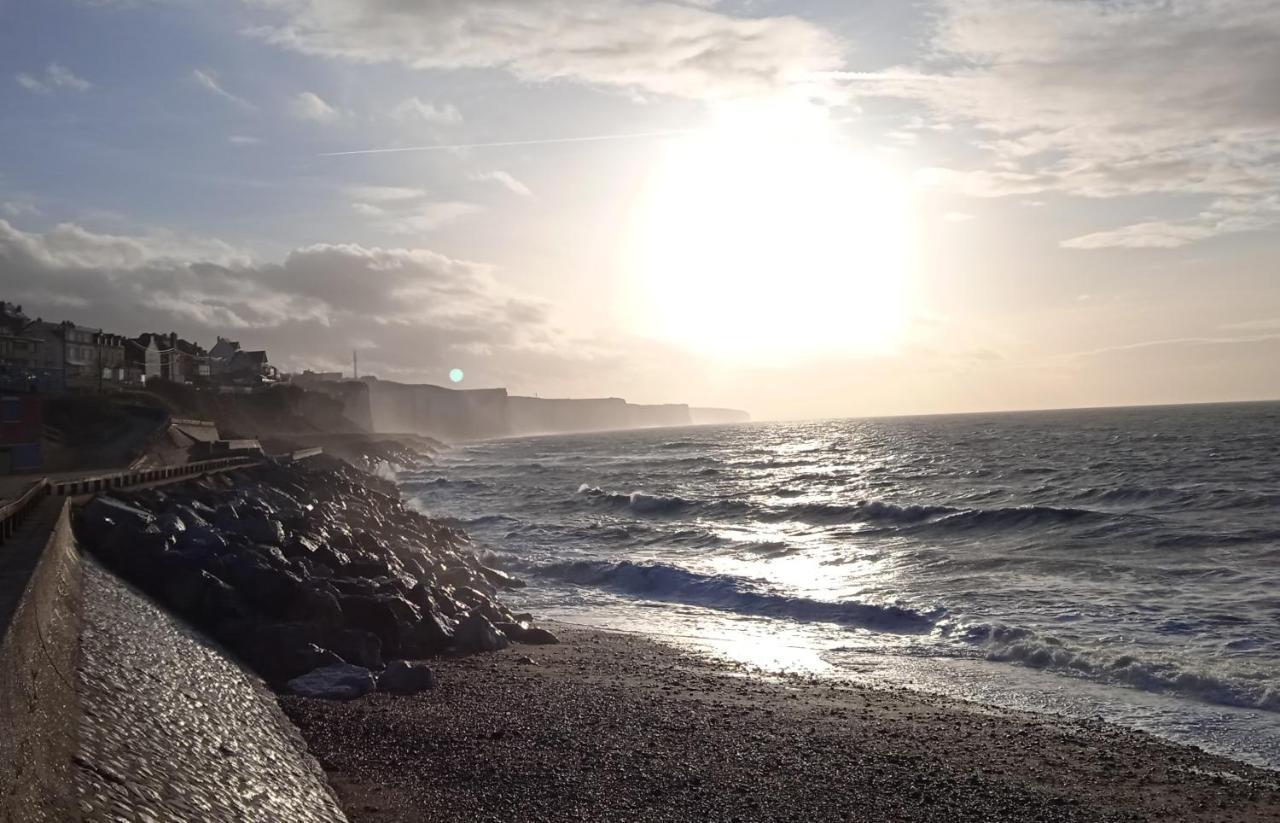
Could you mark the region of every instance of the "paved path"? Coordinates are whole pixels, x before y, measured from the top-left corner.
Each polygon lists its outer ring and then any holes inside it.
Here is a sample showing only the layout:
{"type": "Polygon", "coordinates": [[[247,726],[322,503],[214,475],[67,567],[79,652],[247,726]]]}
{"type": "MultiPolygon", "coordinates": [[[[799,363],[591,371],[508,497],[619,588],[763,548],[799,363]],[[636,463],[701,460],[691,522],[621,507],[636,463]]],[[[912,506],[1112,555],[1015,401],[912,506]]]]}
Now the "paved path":
{"type": "Polygon", "coordinates": [[[189,629],[85,556],[82,655],[78,677],[83,711],[76,768],[81,809],[84,821],[318,821],[345,821],[318,765],[268,690],[189,629]]]}

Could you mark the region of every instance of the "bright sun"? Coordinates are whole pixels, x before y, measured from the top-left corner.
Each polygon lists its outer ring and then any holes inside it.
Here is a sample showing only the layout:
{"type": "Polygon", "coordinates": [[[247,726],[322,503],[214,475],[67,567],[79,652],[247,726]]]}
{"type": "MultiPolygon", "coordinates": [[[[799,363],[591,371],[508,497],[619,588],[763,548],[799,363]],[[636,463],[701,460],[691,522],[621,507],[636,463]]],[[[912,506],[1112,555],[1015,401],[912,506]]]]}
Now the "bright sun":
{"type": "Polygon", "coordinates": [[[712,356],[772,361],[808,354],[870,353],[893,346],[903,321],[903,295],[911,255],[908,188],[887,166],[853,150],[838,133],[823,108],[804,102],[773,101],[729,106],[718,113],[715,127],[672,142],[644,197],[638,217],[634,261],[643,320],[649,332],[712,356]]]}

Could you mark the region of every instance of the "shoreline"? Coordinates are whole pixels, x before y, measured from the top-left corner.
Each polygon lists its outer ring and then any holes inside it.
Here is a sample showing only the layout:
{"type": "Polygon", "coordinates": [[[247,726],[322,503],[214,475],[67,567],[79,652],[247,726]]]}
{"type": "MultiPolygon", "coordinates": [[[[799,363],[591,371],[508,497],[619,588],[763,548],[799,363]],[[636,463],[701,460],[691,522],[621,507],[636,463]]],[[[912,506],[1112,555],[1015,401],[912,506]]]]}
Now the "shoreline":
{"type": "Polygon", "coordinates": [[[489,655],[431,660],[440,680],[434,690],[410,697],[368,696],[344,703],[281,695],[280,704],[304,734],[352,821],[468,820],[904,820],[993,821],[1280,820],[1280,774],[1122,727],[1001,709],[900,689],[883,689],[803,675],[762,675],[639,635],[598,631],[547,621],[565,643],[541,648],[517,646],[489,655]]]}

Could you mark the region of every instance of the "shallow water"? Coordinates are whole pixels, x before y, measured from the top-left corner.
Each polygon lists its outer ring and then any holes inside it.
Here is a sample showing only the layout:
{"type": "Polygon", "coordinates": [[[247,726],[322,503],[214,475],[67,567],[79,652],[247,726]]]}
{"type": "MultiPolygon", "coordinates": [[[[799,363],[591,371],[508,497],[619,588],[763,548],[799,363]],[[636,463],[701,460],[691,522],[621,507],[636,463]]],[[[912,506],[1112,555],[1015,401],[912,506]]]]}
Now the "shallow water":
{"type": "Polygon", "coordinates": [[[448,451],[433,470],[400,475],[406,493],[431,514],[456,518],[481,545],[531,581],[519,604],[563,619],[672,635],[720,654],[774,668],[803,668],[916,687],[1013,707],[1104,717],[1252,762],[1280,766],[1280,404],[1229,405],[759,424],[488,441],[448,451]]]}

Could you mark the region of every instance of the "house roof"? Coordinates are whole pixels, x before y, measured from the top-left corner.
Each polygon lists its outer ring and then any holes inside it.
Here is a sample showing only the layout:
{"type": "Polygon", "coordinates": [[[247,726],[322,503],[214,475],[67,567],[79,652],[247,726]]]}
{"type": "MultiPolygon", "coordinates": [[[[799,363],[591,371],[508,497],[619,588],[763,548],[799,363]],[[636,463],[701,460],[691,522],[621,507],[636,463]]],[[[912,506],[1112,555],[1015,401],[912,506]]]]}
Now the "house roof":
{"type": "Polygon", "coordinates": [[[242,351],[236,353],[236,360],[248,360],[256,365],[263,366],[267,365],[268,359],[266,351],[261,350],[255,351],[242,351]]]}

